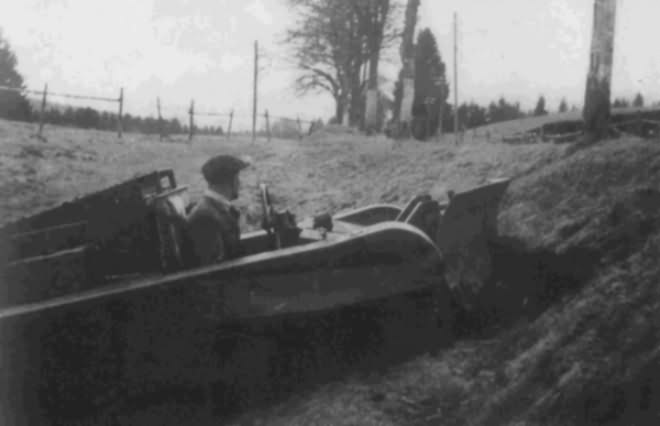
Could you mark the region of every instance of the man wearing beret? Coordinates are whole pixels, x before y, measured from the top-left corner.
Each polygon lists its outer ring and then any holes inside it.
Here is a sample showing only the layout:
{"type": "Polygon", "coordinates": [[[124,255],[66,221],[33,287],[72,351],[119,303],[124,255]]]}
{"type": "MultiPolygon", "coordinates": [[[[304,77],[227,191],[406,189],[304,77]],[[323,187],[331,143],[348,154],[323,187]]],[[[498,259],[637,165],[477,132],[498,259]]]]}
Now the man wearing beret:
{"type": "Polygon", "coordinates": [[[202,198],[194,207],[187,218],[187,226],[191,266],[201,266],[236,257],[240,255],[240,239],[239,218],[241,213],[230,203],[238,197],[240,187],[239,172],[248,166],[246,162],[238,158],[228,155],[219,155],[210,159],[203,165],[201,170],[208,186],[202,198]]]}

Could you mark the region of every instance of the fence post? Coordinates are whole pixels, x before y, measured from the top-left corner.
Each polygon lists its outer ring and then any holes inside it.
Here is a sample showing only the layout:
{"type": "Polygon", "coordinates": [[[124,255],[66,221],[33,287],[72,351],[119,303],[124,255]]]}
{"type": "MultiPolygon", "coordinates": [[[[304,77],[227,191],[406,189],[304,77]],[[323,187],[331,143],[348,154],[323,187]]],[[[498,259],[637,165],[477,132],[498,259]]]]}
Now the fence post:
{"type": "Polygon", "coordinates": [[[44,122],[45,114],[45,109],[47,97],[48,86],[47,82],[44,87],[40,112],[40,120],[38,133],[38,137],[40,138],[44,137],[42,135],[44,122]]]}
{"type": "Polygon", "coordinates": [[[192,141],[194,130],[194,100],[191,100],[191,102],[189,110],[189,141],[192,141]]]}
{"type": "Polygon", "coordinates": [[[119,103],[119,108],[118,113],[117,124],[118,138],[122,138],[123,131],[122,124],[123,105],[124,97],[123,92],[123,88],[124,87],[120,88],[120,93],[118,101],[119,103]]]}
{"type": "Polygon", "coordinates": [[[436,133],[436,141],[440,141],[440,139],[442,139],[444,135],[443,123],[444,119],[444,101],[439,101],[438,115],[437,120],[438,118],[438,127],[436,133]]]}
{"type": "Polygon", "coordinates": [[[266,108],[264,115],[265,120],[266,124],[267,139],[269,143],[271,140],[271,133],[269,119],[269,114],[267,109],[266,108]]]}
{"type": "Polygon", "coordinates": [[[303,136],[302,131],[301,121],[299,115],[297,118],[297,125],[299,137],[299,140],[302,140],[303,136]]]}
{"type": "Polygon", "coordinates": [[[229,117],[229,121],[227,131],[227,138],[228,140],[231,136],[231,132],[233,117],[234,111],[233,108],[230,112],[229,117]]]}
{"type": "Polygon", "coordinates": [[[161,111],[161,106],[160,97],[157,97],[157,110],[158,118],[159,136],[159,140],[162,141],[163,139],[163,123],[161,111]]]}

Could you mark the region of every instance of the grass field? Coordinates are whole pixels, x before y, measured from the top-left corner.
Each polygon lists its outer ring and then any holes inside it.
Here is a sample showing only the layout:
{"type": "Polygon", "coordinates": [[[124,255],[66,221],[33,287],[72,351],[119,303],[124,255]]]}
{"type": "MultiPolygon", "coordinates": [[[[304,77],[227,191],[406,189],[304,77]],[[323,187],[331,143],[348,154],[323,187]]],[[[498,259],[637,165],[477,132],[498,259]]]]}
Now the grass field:
{"type": "MultiPolygon", "coordinates": [[[[660,142],[621,138],[571,152],[569,146],[546,144],[512,146],[470,136],[458,147],[448,138],[437,142],[393,141],[384,138],[322,133],[299,141],[275,140],[271,142],[201,137],[188,144],[183,140],[161,143],[154,137],[127,135],[120,141],[111,133],[49,127],[47,143],[30,137],[34,127],[0,120],[0,211],[5,222],[145,172],[173,167],[180,184],[189,185],[191,199],[199,196],[204,186],[198,170],[205,159],[217,153],[250,155],[255,165],[245,173],[240,204],[247,229],[259,222],[256,182],[270,183],[277,205],[289,208],[299,217],[381,201],[402,203],[417,193],[429,192],[440,199],[448,189],[463,190],[495,177],[508,176],[514,178],[500,211],[499,224],[502,233],[523,245],[526,251],[543,250],[558,256],[584,249],[596,254],[588,264],[571,265],[574,270],[590,270],[576,283],[559,274],[550,280],[549,292],[539,292],[538,270],[524,274],[526,257],[510,267],[517,286],[503,286],[504,291],[524,291],[541,305],[485,336],[464,338],[437,355],[426,354],[383,371],[343,376],[271,405],[255,409],[229,420],[212,416],[192,404],[153,406],[125,417],[126,424],[193,425],[242,424],[305,425],[362,425],[657,424],[660,408],[660,268],[660,142]]],[[[492,131],[502,134],[521,130],[522,124],[504,123],[492,131]]]]}
{"type": "Polygon", "coordinates": [[[35,128],[29,124],[0,121],[0,203],[4,221],[8,221],[152,170],[172,167],[180,184],[188,185],[191,199],[198,198],[205,186],[199,170],[204,161],[212,155],[223,153],[251,156],[255,165],[243,175],[243,199],[239,202],[249,223],[260,212],[256,209],[257,185],[260,181],[268,183],[281,207],[288,207],[298,216],[307,215],[379,201],[403,203],[416,194],[430,191],[434,196],[443,197],[448,189],[462,190],[501,175],[517,175],[538,162],[548,161],[561,153],[563,147],[534,145],[515,148],[507,145],[490,144],[480,139],[474,139],[459,147],[454,146],[450,135],[440,142],[393,142],[383,137],[359,137],[343,134],[327,134],[313,135],[301,141],[279,140],[251,142],[246,136],[228,140],[218,137],[198,136],[190,145],[183,135],[169,142],[159,142],[157,137],[129,134],[119,141],[114,133],[53,127],[47,129],[47,143],[32,137],[35,128]]]}

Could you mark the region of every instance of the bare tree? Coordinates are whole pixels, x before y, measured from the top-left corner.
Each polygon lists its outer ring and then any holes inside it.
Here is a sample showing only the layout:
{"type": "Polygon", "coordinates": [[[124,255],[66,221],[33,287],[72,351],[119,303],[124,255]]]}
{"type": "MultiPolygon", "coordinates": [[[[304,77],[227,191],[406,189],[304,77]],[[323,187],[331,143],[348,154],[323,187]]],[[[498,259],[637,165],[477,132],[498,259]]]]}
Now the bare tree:
{"type": "MultiPolygon", "coordinates": [[[[371,63],[369,74],[378,76],[378,60],[380,51],[390,45],[398,37],[392,16],[393,9],[389,4],[389,0],[358,0],[354,1],[334,0],[288,0],[298,17],[294,25],[286,33],[285,41],[292,49],[292,60],[301,73],[296,81],[297,91],[301,94],[313,92],[327,92],[333,96],[336,104],[335,120],[353,125],[359,122],[365,82],[364,73],[367,63],[371,63]]],[[[377,90],[377,77],[374,84],[377,90]]]]}
{"type": "Polygon", "coordinates": [[[326,91],[332,95],[336,103],[336,120],[341,121],[347,104],[348,94],[346,83],[346,66],[351,60],[350,56],[351,52],[337,48],[345,43],[349,37],[346,32],[346,27],[351,27],[353,23],[344,19],[349,15],[349,9],[331,0],[314,1],[302,0],[290,0],[290,5],[297,10],[299,17],[294,28],[289,29],[286,34],[285,42],[291,46],[293,51],[292,59],[294,63],[302,72],[295,82],[297,91],[302,95],[311,92],[326,91]]]}

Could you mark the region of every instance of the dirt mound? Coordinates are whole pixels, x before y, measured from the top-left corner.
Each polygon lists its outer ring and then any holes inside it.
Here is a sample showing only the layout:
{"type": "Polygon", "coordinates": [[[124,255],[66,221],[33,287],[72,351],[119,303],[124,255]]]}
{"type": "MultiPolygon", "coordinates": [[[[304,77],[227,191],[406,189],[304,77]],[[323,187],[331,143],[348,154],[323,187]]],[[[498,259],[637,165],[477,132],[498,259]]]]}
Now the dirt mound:
{"type": "MultiPolygon", "coordinates": [[[[613,141],[577,154],[520,180],[501,216],[511,234],[518,233],[530,244],[565,253],[579,248],[598,253],[598,265],[589,279],[531,324],[503,337],[498,343],[500,350],[507,346],[516,349],[498,359],[498,365],[490,365],[506,378],[499,386],[491,387],[494,397],[488,398],[486,408],[476,419],[476,424],[507,424],[516,422],[552,424],[655,424],[658,412],[652,408],[660,396],[660,375],[657,371],[660,349],[654,336],[660,331],[657,311],[660,299],[657,281],[660,276],[660,192],[656,189],[660,180],[660,147],[637,141],[613,141]]],[[[576,270],[591,268],[589,264],[575,258],[572,268],[576,270]]]]}
{"type": "Polygon", "coordinates": [[[520,238],[533,247],[539,246],[550,247],[560,250],[573,246],[587,244],[586,240],[608,232],[610,221],[622,221],[622,216],[636,205],[646,205],[638,214],[647,215],[654,211],[654,189],[660,186],[660,146],[639,140],[613,140],[593,148],[577,152],[569,157],[539,169],[513,182],[508,196],[503,201],[500,218],[502,233],[520,238]]]}
{"type": "Polygon", "coordinates": [[[331,424],[432,424],[436,425],[547,424],[657,424],[660,386],[658,334],[660,330],[660,289],[657,285],[660,273],[660,192],[655,189],[660,181],[660,147],[637,140],[618,140],[605,143],[537,168],[513,181],[499,218],[505,236],[499,243],[499,301],[494,308],[500,326],[485,337],[465,339],[436,357],[425,356],[379,376],[358,376],[323,387],[305,397],[250,416],[273,424],[307,424],[320,415],[331,424]]]}

